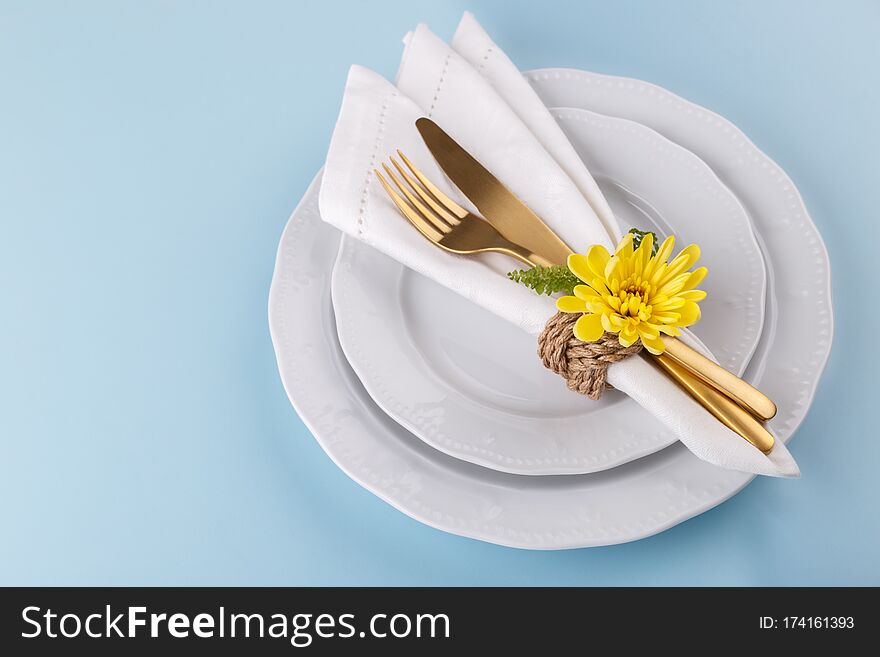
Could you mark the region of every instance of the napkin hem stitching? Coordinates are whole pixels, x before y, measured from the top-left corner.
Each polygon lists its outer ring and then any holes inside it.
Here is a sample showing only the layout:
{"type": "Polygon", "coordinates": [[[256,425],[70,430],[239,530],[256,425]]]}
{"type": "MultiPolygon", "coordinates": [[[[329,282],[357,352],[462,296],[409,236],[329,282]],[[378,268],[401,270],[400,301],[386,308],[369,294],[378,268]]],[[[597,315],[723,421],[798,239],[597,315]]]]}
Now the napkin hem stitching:
{"type": "Polygon", "coordinates": [[[434,93],[432,102],[427,115],[430,118],[436,105],[443,84],[446,78],[446,75],[452,54],[450,51],[445,58],[444,63],[437,86],[434,93]]]}
{"type": "Polygon", "coordinates": [[[359,238],[364,236],[364,221],[367,203],[369,196],[370,183],[372,178],[371,173],[375,169],[380,145],[381,145],[386,123],[386,116],[392,100],[398,95],[396,89],[388,95],[383,103],[379,116],[373,150],[364,180],[364,184],[360,203],[357,223],[359,228],[357,230],[359,238]]]}
{"type": "Polygon", "coordinates": [[[482,72],[490,56],[493,51],[493,46],[489,46],[486,50],[482,58],[482,60],[478,68],[478,72],[482,72]]]}

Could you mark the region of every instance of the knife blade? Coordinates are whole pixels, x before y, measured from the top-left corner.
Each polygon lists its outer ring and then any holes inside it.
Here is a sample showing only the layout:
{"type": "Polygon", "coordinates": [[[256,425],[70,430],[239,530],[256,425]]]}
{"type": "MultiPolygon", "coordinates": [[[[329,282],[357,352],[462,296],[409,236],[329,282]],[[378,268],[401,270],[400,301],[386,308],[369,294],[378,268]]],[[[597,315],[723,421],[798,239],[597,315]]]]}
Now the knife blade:
{"type": "Polygon", "coordinates": [[[573,250],[530,209],[472,156],[435,123],[430,119],[424,117],[416,120],[416,126],[428,148],[444,172],[466,197],[471,200],[487,221],[509,240],[520,245],[554,263],[565,263],[573,250]]]}

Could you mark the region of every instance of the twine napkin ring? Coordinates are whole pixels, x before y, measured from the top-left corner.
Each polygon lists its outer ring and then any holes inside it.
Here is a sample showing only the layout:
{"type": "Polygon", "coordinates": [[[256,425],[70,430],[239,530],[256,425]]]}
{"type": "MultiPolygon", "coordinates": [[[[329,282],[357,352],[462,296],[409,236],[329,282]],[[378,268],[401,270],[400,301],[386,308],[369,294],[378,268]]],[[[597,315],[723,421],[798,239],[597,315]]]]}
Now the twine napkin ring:
{"type": "Polygon", "coordinates": [[[640,352],[643,346],[639,340],[629,347],[620,346],[617,334],[606,332],[595,342],[584,342],[574,336],[573,327],[579,316],[577,314],[557,312],[548,321],[538,339],[538,354],[544,366],[564,378],[569,389],[598,401],[605,389],[613,388],[607,381],[607,372],[608,366],[640,352]]]}

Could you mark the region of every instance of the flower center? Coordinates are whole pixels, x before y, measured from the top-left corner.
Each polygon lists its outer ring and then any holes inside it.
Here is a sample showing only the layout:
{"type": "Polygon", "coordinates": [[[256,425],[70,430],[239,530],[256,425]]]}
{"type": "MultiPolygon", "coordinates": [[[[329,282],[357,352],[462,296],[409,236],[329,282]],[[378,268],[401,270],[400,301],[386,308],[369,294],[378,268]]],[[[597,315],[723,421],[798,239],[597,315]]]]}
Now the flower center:
{"type": "Polygon", "coordinates": [[[622,316],[645,321],[649,319],[653,308],[649,303],[650,284],[643,282],[640,277],[632,276],[623,281],[616,299],[612,304],[622,316]]]}

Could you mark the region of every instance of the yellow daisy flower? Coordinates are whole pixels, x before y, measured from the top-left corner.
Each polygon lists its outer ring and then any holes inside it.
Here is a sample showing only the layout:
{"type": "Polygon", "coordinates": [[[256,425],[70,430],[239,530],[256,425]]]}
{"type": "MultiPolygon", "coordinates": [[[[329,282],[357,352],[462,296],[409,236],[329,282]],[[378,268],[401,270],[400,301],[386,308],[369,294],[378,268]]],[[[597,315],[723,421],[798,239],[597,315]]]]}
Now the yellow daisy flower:
{"type": "Polygon", "coordinates": [[[692,325],[701,318],[698,302],[706,297],[706,292],[695,289],[709,271],[704,267],[687,271],[699,259],[700,251],[698,245],[691,245],[682,250],[671,262],[667,262],[674,245],[674,237],[670,236],[661,244],[656,255],[652,256],[653,236],[647,233],[637,249],[633,249],[633,235],[629,232],[620,242],[613,256],[600,245],[593,245],[586,255],[573,254],[568,257],[568,269],[585,284],[574,287],[574,296],[565,296],[557,299],[557,310],[568,313],[583,313],[574,326],[574,336],[583,341],[596,341],[606,331],[618,334],[619,343],[626,348],[639,340],[651,354],[660,354],[665,350],[660,333],[672,336],[680,335],[678,328],[692,325]]]}

